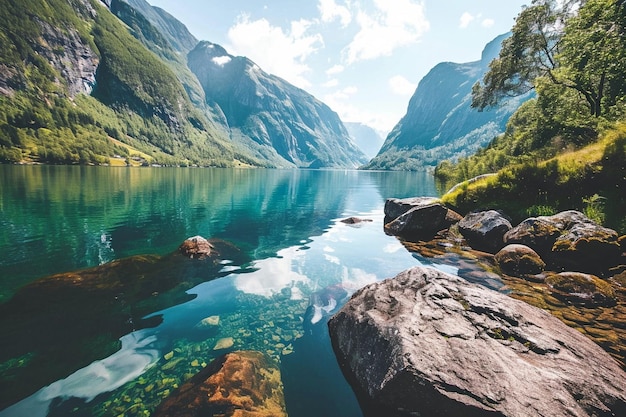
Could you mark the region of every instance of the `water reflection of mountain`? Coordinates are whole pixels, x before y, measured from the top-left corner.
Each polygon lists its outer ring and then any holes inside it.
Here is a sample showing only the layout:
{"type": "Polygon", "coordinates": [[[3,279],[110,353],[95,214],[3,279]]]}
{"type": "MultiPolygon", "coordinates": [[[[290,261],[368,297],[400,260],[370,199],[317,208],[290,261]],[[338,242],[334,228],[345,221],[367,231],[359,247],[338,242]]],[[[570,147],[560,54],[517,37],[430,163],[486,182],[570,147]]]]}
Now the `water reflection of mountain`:
{"type": "Polygon", "coordinates": [[[139,169],[83,167],[27,166],[1,166],[0,222],[3,232],[0,236],[0,275],[7,278],[3,280],[0,301],[6,300],[17,288],[38,277],[89,266],[137,254],[163,254],[171,252],[188,236],[199,234],[209,237],[218,236],[239,243],[258,257],[271,253],[321,232],[341,212],[346,199],[347,179],[337,181],[331,172],[279,170],[179,169],[139,169]]]}
{"type": "Polygon", "coordinates": [[[219,237],[239,245],[257,259],[274,255],[281,249],[320,234],[333,219],[353,211],[365,211],[380,207],[383,198],[430,189],[435,193],[430,175],[420,173],[292,170],[182,169],[137,169],[90,167],[24,166],[1,166],[0,225],[3,231],[0,235],[0,275],[7,278],[1,284],[0,301],[4,300],[19,287],[40,276],[97,265],[112,260],[138,254],[165,254],[171,252],[187,237],[198,234],[208,237],[219,237]],[[372,199],[372,191],[379,195],[381,199],[372,199]]]}

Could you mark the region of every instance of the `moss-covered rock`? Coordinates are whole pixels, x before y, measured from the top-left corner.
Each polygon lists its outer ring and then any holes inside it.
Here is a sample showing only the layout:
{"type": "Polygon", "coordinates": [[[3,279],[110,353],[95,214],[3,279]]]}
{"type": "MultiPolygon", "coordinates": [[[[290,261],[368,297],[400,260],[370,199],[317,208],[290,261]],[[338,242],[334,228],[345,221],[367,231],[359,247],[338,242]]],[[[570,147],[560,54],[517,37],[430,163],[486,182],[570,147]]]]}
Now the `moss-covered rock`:
{"type": "Polygon", "coordinates": [[[546,283],[551,287],[553,295],[568,302],[592,306],[611,306],[616,304],[615,292],[609,283],[593,275],[575,272],[564,272],[557,274],[552,274],[546,279],[546,283]]]}
{"type": "Polygon", "coordinates": [[[518,244],[512,244],[506,246],[497,253],[494,258],[501,270],[506,274],[520,277],[524,276],[540,274],[545,269],[545,263],[537,253],[527,246],[518,244]]]}

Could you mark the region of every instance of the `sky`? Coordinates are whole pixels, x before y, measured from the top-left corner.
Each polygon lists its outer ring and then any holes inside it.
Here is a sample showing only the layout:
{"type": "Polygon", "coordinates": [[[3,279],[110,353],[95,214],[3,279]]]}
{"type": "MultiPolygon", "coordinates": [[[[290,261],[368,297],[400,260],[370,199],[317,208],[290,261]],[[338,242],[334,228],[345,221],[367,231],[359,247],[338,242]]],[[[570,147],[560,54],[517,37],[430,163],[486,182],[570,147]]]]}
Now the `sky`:
{"type": "Polygon", "coordinates": [[[439,62],[465,63],[479,60],[483,47],[497,36],[510,30],[517,15],[531,0],[248,0],[147,0],[151,4],[162,8],[184,23],[196,38],[221,45],[232,55],[248,57],[266,72],[276,75],[305,90],[331,107],[344,122],[360,122],[376,129],[384,135],[392,129],[406,113],[407,105],[419,82],[439,62]]]}

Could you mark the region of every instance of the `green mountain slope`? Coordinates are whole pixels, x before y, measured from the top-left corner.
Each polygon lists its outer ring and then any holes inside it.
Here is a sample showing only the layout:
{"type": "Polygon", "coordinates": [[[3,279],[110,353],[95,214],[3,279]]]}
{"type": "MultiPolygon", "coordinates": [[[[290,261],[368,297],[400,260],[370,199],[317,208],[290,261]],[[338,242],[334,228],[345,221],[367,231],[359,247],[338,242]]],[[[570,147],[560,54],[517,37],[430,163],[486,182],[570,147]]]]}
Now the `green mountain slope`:
{"type": "MultiPolygon", "coordinates": [[[[99,2],[95,0],[27,0],[18,4],[14,1],[0,0],[0,162],[31,162],[73,164],[151,164],[218,166],[327,167],[353,167],[365,162],[362,152],[350,141],[343,125],[335,113],[306,93],[275,77],[250,78],[247,82],[272,92],[265,97],[288,97],[291,106],[277,106],[277,100],[257,102],[250,115],[260,122],[252,127],[233,125],[227,116],[231,109],[208,92],[188,65],[188,52],[195,49],[198,42],[180,22],[166,12],[141,0],[99,2]],[[267,138],[259,141],[258,130],[266,130],[267,138]],[[292,108],[296,109],[295,123],[282,121],[293,118],[292,108]]],[[[225,88],[237,89],[236,84],[225,88]]]]}
{"type": "Polygon", "coordinates": [[[235,159],[250,159],[244,155],[236,155],[228,141],[212,130],[205,117],[192,104],[187,93],[173,71],[132,36],[124,25],[98,2],[86,0],[29,0],[19,3],[3,0],[0,4],[0,37],[3,41],[1,55],[0,94],[0,158],[6,162],[28,160],[51,163],[105,163],[115,155],[130,157],[129,148],[116,145],[112,138],[139,150],[150,157],[147,162],[172,164],[231,165],[235,159]]]}

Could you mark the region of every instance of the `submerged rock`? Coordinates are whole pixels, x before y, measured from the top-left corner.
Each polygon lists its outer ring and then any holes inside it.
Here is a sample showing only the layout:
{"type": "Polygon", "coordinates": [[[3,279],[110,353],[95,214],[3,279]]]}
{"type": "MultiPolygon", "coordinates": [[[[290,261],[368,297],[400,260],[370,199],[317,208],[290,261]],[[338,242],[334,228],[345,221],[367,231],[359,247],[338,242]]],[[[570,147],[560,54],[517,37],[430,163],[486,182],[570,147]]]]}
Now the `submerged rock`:
{"type": "Polygon", "coordinates": [[[626,374],[611,357],[592,341],[544,311],[507,296],[467,282],[460,278],[429,268],[417,267],[406,271],[393,278],[364,287],[330,320],[329,327],[334,349],[344,372],[359,394],[364,410],[375,409],[378,415],[404,415],[418,412],[432,417],[441,416],[583,416],[626,415],[626,393],[623,388],[626,374]]]}
{"type": "Polygon", "coordinates": [[[492,210],[468,213],[458,224],[459,231],[465,238],[472,248],[492,253],[496,253],[504,246],[503,237],[512,227],[510,221],[503,216],[499,211],[492,210]]]}
{"type": "Polygon", "coordinates": [[[231,337],[225,337],[227,338],[222,338],[217,341],[213,349],[214,350],[219,350],[231,348],[234,344],[234,339],[231,337]]]}
{"type": "Polygon", "coordinates": [[[219,325],[220,321],[220,316],[218,315],[214,315],[205,318],[200,321],[196,326],[197,327],[215,327],[219,325]]]}
{"type": "Polygon", "coordinates": [[[203,259],[212,255],[213,247],[208,240],[201,236],[195,236],[187,239],[180,245],[179,250],[182,254],[190,258],[203,259]]]}
{"type": "Polygon", "coordinates": [[[213,249],[207,262],[195,262],[175,252],[164,256],[140,255],[112,261],[96,267],[48,276],[32,282],[19,289],[11,300],[0,305],[0,334],[12,335],[0,340],[0,364],[17,360],[30,352],[39,352],[34,358],[16,367],[0,367],[0,410],[40,388],[66,376],[98,359],[109,356],[120,348],[119,338],[131,331],[158,325],[163,316],[150,314],[190,300],[196,297],[186,291],[196,285],[222,276],[223,260],[231,261],[238,266],[250,260],[247,255],[230,243],[217,239],[211,239],[210,244],[213,249]]]}
{"type": "Polygon", "coordinates": [[[347,224],[352,225],[359,224],[365,222],[372,222],[372,220],[370,219],[364,219],[356,217],[347,217],[349,218],[342,219],[341,222],[347,224]]]}
{"type": "Polygon", "coordinates": [[[194,417],[198,416],[251,417],[287,417],[280,371],[276,363],[263,353],[255,351],[239,351],[227,354],[212,362],[162,402],[152,416],[157,417],[194,417]]]}
{"type": "Polygon", "coordinates": [[[564,272],[551,275],[545,280],[552,290],[552,294],[557,298],[574,303],[589,306],[614,306],[616,303],[615,293],[611,284],[593,275],[575,272],[564,272]]]}

